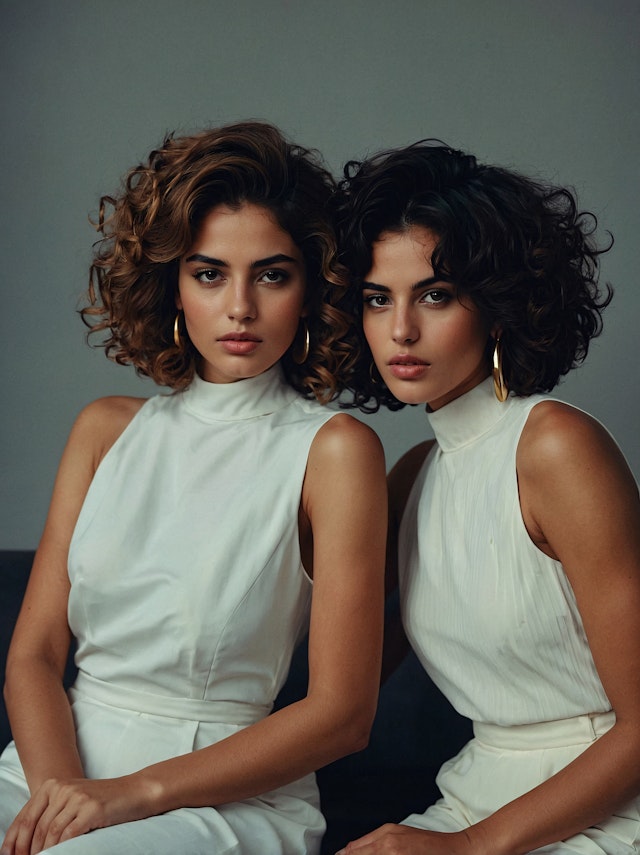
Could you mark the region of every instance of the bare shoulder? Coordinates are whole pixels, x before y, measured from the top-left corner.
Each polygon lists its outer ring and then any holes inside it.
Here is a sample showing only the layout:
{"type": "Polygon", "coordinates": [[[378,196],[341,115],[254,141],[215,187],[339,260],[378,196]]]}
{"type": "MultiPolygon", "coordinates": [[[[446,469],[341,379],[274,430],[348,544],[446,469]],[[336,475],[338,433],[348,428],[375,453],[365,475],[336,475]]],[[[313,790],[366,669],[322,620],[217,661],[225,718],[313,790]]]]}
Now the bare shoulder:
{"type": "Polygon", "coordinates": [[[388,485],[390,502],[397,520],[401,518],[408,498],[418,473],[427,456],[435,444],[435,440],[431,439],[418,444],[405,453],[396,463],[391,470],[388,477],[388,485]]]}
{"type": "Polygon", "coordinates": [[[79,414],[73,427],[70,439],[70,445],[80,446],[86,450],[90,450],[96,467],[144,404],[147,399],[127,396],[109,396],[95,400],[83,408],[79,414]]]}
{"type": "Polygon", "coordinates": [[[107,396],[95,400],[85,406],[79,416],[89,420],[116,422],[120,422],[124,427],[132,419],[148,399],[144,398],[127,396],[107,396]]]}
{"type": "Polygon", "coordinates": [[[341,506],[343,514],[347,508],[354,512],[357,505],[365,503],[384,506],[386,515],[386,474],[383,448],[378,436],[371,428],[348,414],[339,413],[326,422],[316,433],[309,452],[302,496],[302,507],[310,519],[318,508],[333,505],[333,513],[341,506]]]}
{"type": "Polygon", "coordinates": [[[591,471],[602,466],[622,471],[629,469],[618,446],[603,425],[590,415],[563,402],[547,400],[538,404],[532,409],[522,432],[517,451],[517,467],[519,477],[532,478],[543,477],[546,472],[559,473],[572,470],[575,474],[586,467],[591,471]]]}
{"type": "Polygon", "coordinates": [[[317,463],[343,465],[347,463],[358,466],[363,464],[376,465],[384,464],[384,453],[379,437],[370,427],[354,417],[345,413],[337,413],[320,428],[315,437],[310,450],[309,460],[310,464],[317,463]]]}
{"type": "MultiPolygon", "coordinates": [[[[591,538],[597,531],[602,541],[611,544],[620,534],[604,535],[606,525],[613,533],[622,521],[638,516],[638,487],[622,453],[609,433],[597,420],[585,413],[561,402],[544,400],[533,408],[522,431],[516,454],[516,465],[522,518],[532,540],[543,552],[562,561],[568,576],[574,580],[575,556],[582,555],[586,544],[595,551],[591,538]]],[[[637,520],[629,525],[637,525],[637,520]]]]}

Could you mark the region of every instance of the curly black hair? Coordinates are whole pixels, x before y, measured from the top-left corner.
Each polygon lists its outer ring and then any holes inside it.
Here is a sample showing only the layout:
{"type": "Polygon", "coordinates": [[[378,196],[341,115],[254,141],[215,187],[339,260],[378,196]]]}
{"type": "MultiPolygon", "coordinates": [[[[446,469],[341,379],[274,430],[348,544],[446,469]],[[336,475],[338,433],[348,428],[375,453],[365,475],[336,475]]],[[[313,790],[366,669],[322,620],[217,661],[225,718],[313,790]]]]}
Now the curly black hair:
{"type": "MultiPolygon", "coordinates": [[[[362,162],[348,161],[336,200],[341,260],[352,275],[352,310],[362,318],[361,282],[371,268],[373,243],[385,232],[401,232],[415,225],[430,229],[438,239],[431,260],[436,278],[454,283],[459,294],[468,296],[479,309],[490,327],[501,329],[504,378],[510,391],[519,396],[552,391],[561,377],[586,358],[590,340],[602,331],[601,311],[610,303],[613,292],[608,284],[601,290],[598,284],[598,257],[612,247],[613,239],[602,249],[592,240],[597,224],[595,215],[579,210],[572,190],[535,181],[512,170],[478,163],[475,157],[452,148],[438,140],[424,140],[400,149],[383,151],[362,162]]],[[[353,404],[370,413],[383,404],[394,410],[403,406],[371,371],[371,354],[363,341],[363,358],[354,375],[353,404]]]]}
{"type": "Polygon", "coordinates": [[[360,347],[352,317],[347,312],[347,274],[337,260],[337,245],[330,204],[336,183],[315,152],[289,142],[276,127],[265,122],[244,121],[182,137],[167,136],[160,147],[152,151],[145,162],[128,171],[119,194],[102,197],[97,230],[103,235],[96,245],[90,273],[88,304],[79,312],[91,332],[106,331],[104,345],[108,357],[121,364],[132,364],[137,372],[177,391],[190,384],[200,360],[198,353],[182,329],[183,346],[173,341],[179,259],[188,251],[205,217],[217,205],[239,206],[246,202],[266,208],[298,246],[305,260],[310,351],[302,366],[294,359],[295,344],[283,355],[282,364],[287,381],[301,394],[326,402],[336,397],[345,388],[360,347]]]}

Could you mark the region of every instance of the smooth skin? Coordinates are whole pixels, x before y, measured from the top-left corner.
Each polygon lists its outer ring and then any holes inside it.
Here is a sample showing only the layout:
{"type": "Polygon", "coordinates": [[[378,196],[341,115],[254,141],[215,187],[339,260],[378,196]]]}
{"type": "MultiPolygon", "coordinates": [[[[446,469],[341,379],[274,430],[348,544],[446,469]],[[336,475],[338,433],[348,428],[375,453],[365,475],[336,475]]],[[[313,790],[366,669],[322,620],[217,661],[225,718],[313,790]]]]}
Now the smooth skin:
{"type": "MultiPolygon", "coordinates": [[[[432,832],[389,823],[349,844],[342,852],[363,855],[522,855],[544,845],[563,840],[599,822],[640,792],[640,531],[640,505],[637,486],[620,451],[604,428],[589,416],[559,402],[545,401],[532,409],[518,445],[516,461],[522,517],[532,542],[545,554],[560,561],[573,589],[598,673],[616,715],[616,724],[564,769],[528,793],[507,804],[482,821],[456,833],[432,832]]],[[[451,293],[450,283],[425,282],[433,276],[430,260],[436,238],[427,230],[416,226],[404,233],[383,235],[373,248],[373,265],[364,288],[364,327],[377,367],[393,393],[402,401],[427,403],[434,410],[462,394],[489,374],[490,367],[483,361],[484,343],[474,334],[474,320],[462,318],[461,309],[479,319],[475,307],[443,295],[451,293]],[[400,350],[430,367],[411,380],[394,377],[390,355],[400,350]],[[450,371],[449,388],[439,382],[450,371]]],[[[425,442],[408,452],[390,472],[391,541],[397,537],[397,525],[416,474],[433,442],[425,442]]]]}
{"type": "Polygon", "coordinates": [[[292,343],[305,309],[306,277],[303,256],[290,235],[279,226],[270,212],[258,206],[245,204],[239,210],[221,204],[206,216],[193,245],[181,260],[178,277],[177,308],[183,311],[186,328],[190,339],[202,357],[202,377],[209,382],[226,383],[261,374],[277,362],[292,343]]]}
{"type": "MultiPolygon", "coordinates": [[[[61,680],[70,642],[66,613],[69,590],[67,559],[70,540],[82,503],[100,461],[144,403],[141,398],[104,398],[89,405],[77,418],[62,458],[48,516],[9,653],[5,697],[31,797],[10,828],[1,847],[2,855],[33,855],[57,843],[99,828],[156,815],[181,807],[213,806],[251,797],[291,781],[366,745],[376,708],[382,643],[383,566],[387,505],[384,458],[380,442],[368,427],[346,414],[337,414],[318,431],[310,450],[299,510],[300,547],[305,567],[314,580],[309,641],[309,687],[305,698],[209,747],[144,768],[128,776],[106,780],[86,780],[77,748],[73,719],[61,680]]],[[[187,327],[203,357],[203,376],[225,382],[257,375],[273,365],[290,345],[304,309],[305,275],[299,252],[267,211],[247,205],[235,210],[215,208],[180,266],[178,304],[184,309],[187,327]],[[241,330],[260,341],[250,353],[229,354],[219,337],[241,330]],[[226,262],[224,268],[189,260],[196,253],[226,262]],[[294,261],[261,264],[277,256],[288,256],[294,261]]]]}

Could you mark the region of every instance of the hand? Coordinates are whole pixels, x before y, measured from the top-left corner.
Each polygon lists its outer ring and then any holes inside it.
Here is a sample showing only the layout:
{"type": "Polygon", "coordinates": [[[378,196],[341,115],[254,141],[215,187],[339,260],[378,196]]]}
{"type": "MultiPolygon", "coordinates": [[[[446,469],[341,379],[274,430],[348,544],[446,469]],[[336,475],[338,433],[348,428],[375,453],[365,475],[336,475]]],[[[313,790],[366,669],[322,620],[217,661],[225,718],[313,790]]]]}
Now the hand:
{"type": "Polygon", "coordinates": [[[0,850],[0,855],[33,855],[60,842],[79,836],[94,829],[142,818],[148,815],[140,803],[140,793],[129,778],[90,780],[81,778],[66,780],[49,779],[38,788],[13,821],[7,832],[0,850]]]}
{"type": "Polygon", "coordinates": [[[372,832],[350,843],[336,855],[385,855],[471,855],[470,839],[465,831],[450,833],[434,832],[402,825],[386,824],[372,832]]]}

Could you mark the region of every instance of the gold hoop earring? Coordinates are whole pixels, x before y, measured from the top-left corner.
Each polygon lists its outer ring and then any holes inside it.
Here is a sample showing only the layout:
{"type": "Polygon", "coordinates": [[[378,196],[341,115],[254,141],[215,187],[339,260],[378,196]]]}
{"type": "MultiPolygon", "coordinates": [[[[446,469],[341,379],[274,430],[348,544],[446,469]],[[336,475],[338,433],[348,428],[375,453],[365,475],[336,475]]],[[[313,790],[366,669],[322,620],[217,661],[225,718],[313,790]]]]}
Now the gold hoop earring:
{"type": "Polygon", "coordinates": [[[296,364],[301,365],[307,361],[310,350],[310,334],[308,325],[305,319],[301,318],[301,322],[304,326],[304,345],[299,353],[295,348],[292,352],[292,359],[296,364]]]}
{"type": "Polygon", "coordinates": [[[176,348],[182,351],[182,341],[180,333],[179,325],[180,313],[178,312],[175,318],[173,330],[173,337],[176,348]]]}
{"type": "Polygon", "coordinates": [[[380,380],[374,375],[377,369],[374,361],[371,361],[369,367],[369,376],[371,381],[373,385],[381,385],[380,380]]]}
{"type": "Polygon", "coordinates": [[[496,397],[499,402],[503,402],[507,399],[508,393],[508,389],[503,375],[502,366],[502,348],[500,338],[496,337],[493,355],[493,368],[492,373],[494,386],[494,390],[496,397]]]}

